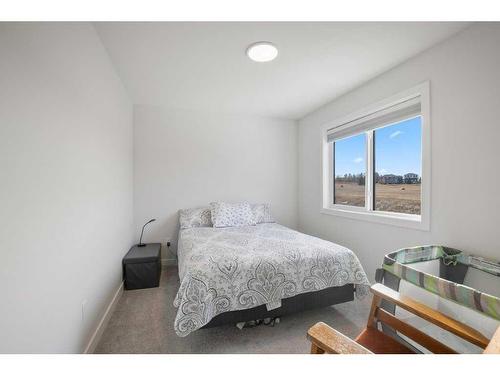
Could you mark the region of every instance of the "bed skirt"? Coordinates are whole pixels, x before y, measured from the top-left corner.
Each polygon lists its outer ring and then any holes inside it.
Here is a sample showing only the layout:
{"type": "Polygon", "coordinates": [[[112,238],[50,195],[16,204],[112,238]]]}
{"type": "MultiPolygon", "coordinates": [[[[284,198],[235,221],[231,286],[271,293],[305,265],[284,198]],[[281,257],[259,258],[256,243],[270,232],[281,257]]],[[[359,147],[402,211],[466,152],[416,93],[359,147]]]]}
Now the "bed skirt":
{"type": "Polygon", "coordinates": [[[250,309],[226,312],[216,316],[207,324],[201,328],[207,328],[247,321],[282,316],[298,312],[319,308],[354,300],[354,284],[347,284],[339,287],[332,287],[313,292],[304,293],[282,300],[282,304],[279,308],[268,311],[265,304],[250,309]]]}

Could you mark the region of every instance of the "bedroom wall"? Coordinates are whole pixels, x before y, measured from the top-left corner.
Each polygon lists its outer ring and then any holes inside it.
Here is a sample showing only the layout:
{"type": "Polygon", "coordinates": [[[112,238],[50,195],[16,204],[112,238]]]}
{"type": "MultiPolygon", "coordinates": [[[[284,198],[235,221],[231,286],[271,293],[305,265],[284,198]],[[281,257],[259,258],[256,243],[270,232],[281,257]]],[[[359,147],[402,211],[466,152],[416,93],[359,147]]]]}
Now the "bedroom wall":
{"type": "Polygon", "coordinates": [[[491,258],[500,259],[498,232],[500,197],[498,190],[500,176],[497,172],[500,159],[498,148],[500,129],[498,125],[498,105],[500,101],[500,48],[500,23],[486,23],[473,25],[450,39],[430,49],[315,111],[299,121],[299,228],[303,231],[345,245],[356,252],[372,281],[375,269],[381,265],[384,254],[402,247],[433,243],[446,245],[491,258]],[[320,129],[322,125],[427,80],[431,83],[431,131],[432,135],[431,226],[430,231],[420,231],[321,214],[321,170],[320,129]]]}
{"type": "Polygon", "coordinates": [[[135,234],[138,241],[141,227],[149,218],[156,218],[157,222],[150,224],[144,237],[146,241],[165,242],[166,238],[172,238],[172,251],[165,251],[163,256],[173,263],[177,238],[179,209],[206,205],[215,200],[261,202],[270,202],[272,213],[278,222],[293,228],[297,228],[297,124],[293,121],[235,115],[179,110],[135,105],[134,110],[134,202],[135,234]]]}
{"type": "Polygon", "coordinates": [[[109,302],[121,284],[121,258],[132,243],[133,177],[132,106],[92,25],[85,23],[48,23],[12,24],[2,23],[0,27],[0,163],[1,178],[0,191],[0,283],[2,290],[0,309],[0,353],[78,353],[83,351],[109,302]]]}

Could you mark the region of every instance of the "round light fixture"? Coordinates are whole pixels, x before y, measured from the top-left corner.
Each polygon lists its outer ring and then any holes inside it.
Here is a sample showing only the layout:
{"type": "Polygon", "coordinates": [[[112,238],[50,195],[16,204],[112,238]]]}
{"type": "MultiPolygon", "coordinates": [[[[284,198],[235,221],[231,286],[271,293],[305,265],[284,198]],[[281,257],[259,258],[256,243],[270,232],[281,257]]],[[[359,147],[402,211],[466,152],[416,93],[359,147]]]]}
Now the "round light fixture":
{"type": "Polygon", "coordinates": [[[252,44],[247,48],[246,53],[249,58],[254,61],[259,62],[268,62],[274,60],[278,54],[278,50],[276,46],[270,42],[260,41],[262,42],[257,42],[252,44]]]}

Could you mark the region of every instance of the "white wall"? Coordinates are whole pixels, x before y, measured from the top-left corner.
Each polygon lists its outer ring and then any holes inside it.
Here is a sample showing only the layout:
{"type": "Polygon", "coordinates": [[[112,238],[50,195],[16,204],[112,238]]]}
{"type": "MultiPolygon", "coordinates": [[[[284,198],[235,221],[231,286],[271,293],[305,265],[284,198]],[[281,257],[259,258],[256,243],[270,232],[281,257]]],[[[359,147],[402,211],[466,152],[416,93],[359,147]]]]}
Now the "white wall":
{"type": "Polygon", "coordinates": [[[402,247],[433,243],[446,245],[491,258],[500,259],[500,250],[498,238],[498,227],[500,220],[499,167],[500,157],[499,146],[500,132],[498,110],[500,98],[500,24],[476,24],[453,37],[310,114],[299,122],[299,228],[303,231],[345,245],[357,253],[369,276],[373,280],[375,269],[381,265],[384,254],[402,247]],[[432,160],[431,203],[431,229],[427,232],[355,220],[321,214],[321,172],[320,127],[324,124],[427,80],[431,82],[432,160]]]}
{"type": "MultiPolygon", "coordinates": [[[[272,213],[279,223],[295,228],[297,223],[297,125],[293,121],[202,112],[171,110],[157,107],[135,106],[134,111],[134,211],[137,241],[142,224],[152,217],[157,218],[157,222],[151,224],[144,238],[150,242],[163,242],[166,237],[173,238],[172,245],[176,246],[179,209],[206,205],[214,200],[261,202],[270,202],[272,213]]],[[[173,258],[171,254],[165,254],[165,258],[173,258]]]]}
{"type": "Polygon", "coordinates": [[[121,283],[121,258],[131,244],[133,184],[132,107],[124,90],[93,27],[85,23],[32,23],[28,24],[0,24],[0,259],[0,283],[2,290],[0,309],[0,352],[82,352],[104,309],[121,283]],[[82,322],[82,303],[87,301],[82,322]]]}

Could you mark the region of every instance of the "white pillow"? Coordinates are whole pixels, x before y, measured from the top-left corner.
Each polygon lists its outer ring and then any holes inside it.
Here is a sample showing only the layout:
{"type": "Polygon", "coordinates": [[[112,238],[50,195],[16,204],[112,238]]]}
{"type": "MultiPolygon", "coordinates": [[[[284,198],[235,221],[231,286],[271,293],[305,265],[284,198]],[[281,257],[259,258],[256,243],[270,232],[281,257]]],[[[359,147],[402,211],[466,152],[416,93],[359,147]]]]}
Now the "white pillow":
{"type": "Polygon", "coordinates": [[[254,216],[251,207],[249,203],[238,203],[216,202],[211,202],[210,205],[212,222],[214,227],[232,227],[252,225],[256,224],[254,216]]]}
{"type": "Polygon", "coordinates": [[[194,227],[212,227],[211,212],[209,207],[202,207],[198,208],[182,209],[179,212],[179,221],[181,229],[186,229],[194,227]]]}
{"type": "Polygon", "coordinates": [[[270,204],[265,203],[267,204],[251,204],[251,206],[254,216],[256,224],[263,223],[274,223],[275,221],[271,215],[270,208],[270,204]]]}

